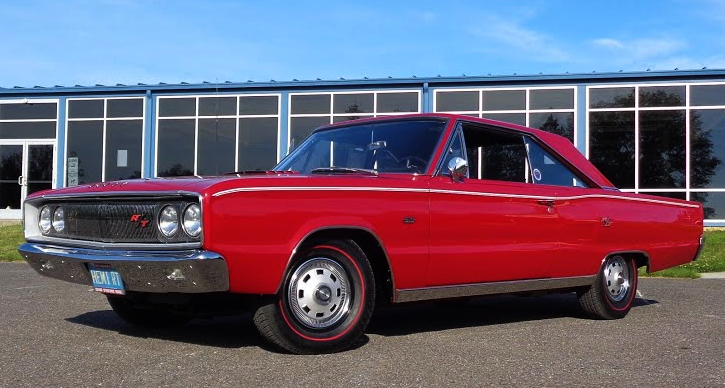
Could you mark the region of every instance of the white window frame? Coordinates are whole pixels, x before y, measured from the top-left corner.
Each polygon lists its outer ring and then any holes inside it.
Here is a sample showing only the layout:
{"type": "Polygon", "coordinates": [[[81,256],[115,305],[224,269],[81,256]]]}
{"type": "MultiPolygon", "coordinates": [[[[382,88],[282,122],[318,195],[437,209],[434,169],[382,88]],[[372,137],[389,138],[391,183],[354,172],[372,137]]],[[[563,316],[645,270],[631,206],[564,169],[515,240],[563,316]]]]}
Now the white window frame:
{"type": "Polygon", "coordinates": [[[530,127],[530,114],[535,113],[574,113],[573,126],[573,144],[576,145],[578,140],[577,121],[578,117],[578,113],[576,108],[578,88],[575,86],[557,86],[535,87],[531,87],[513,87],[491,88],[439,88],[434,90],[433,97],[433,111],[437,113],[447,113],[467,115],[476,115],[480,118],[487,114],[524,114],[525,120],[525,126],[530,127]],[[566,109],[530,109],[530,97],[531,91],[538,91],[541,90],[573,90],[573,103],[572,108],[566,109]],[[525,91],[525,109],[509,110],[483,110],[483,98],[484,92],[493,92],[495,91],[525,91]],[[478,110],[472,111],[438,111],[437,108],[438,93],[463,92],[470,92],[472,91],[478,92],[478,110]]]}
{"type": "MultiPolygon", "coordinates": [[[[586,85],[586,126],[585,130],[586,142],[586,158],[590,157],[590,112],[634,112],[635,135],[635,189],[622,189],[623,192],[641,193],[645,194],[652,193],[684,193],[687,200],[691,200],[691,193],[704,192],[725,193],[725,188],[692,188],[690,180],[691,161],[690,148],[691,133],[690,124],[691,110],[705,110],[712,109],[725,110],[725,104],[721,105],[694,106],[690,105],[690,94],[691,86],[725,85],[725,82],[674,82],[670,83],[634,83],[586,85]],[[657,111],[659,110],[666,111],[685,110],[685,150],[686,154],[685,173],[685,188],[667,189],[650,188],[644,189],[639,187],[639,111],[657,111]],[[641,87],[664,87],[667,86],[685,86],[685,104],[680,106],[660,107],[639,107],[639,92],[641,87]],[[634,88],[635,98],[635,106],[622,108],[590,108],[590,89],[607,89],[609,88],[634,88]]],[[[725,222],[725,219],[707,219],[708,222],[725,222]]]]}
{"type": "Polygon", "coordinates": [[[199,126],[199,119],[218,118],[224,118],[235,119],[235,152],[234,157],[235,171],[239,171],[239,119],[246,118],[277,118],[276,162],[280,162],[280,144],[282,97],[281,93],[244,93],[240,94],[200,94],[180,95],[156,96],[155,117],[154,154],[154,170],[153,175],[158,177],[158,139],[159,133],[158,129],[160,120],[194,120],[195,125],[194,138],[194,174],[198,176],[198,148],[199,126]],[[278,101],[277,108],[277,114],[249,115],[239,115],[240,97],[264,97],[266,96],[276,96],[278,101]],[[192,116],[182,116],[160,117],[159,112],[160,100],[167,99],[183,99],[194,98],[196,106],[196,115],[192,116]],[[231,97],[236,98],[236,109],[234,115],[199,115],[199,106],[201,98],[216,98],[231,97]]]}
{"type": "MultiPolygon", "coordinates": [[[[69,122],[96,121],[103,121],[102,148],[102,155],[101,178],[104,183],[106,180],[106,156],[107,122],[112,121],[117,121],[142,120],[142,134],[141,153],[142,157],[141,164],[141,178],[145,178],[144,167],[146,162],[145,158],[146,134],[146,96],[138,95],[140,96],[106,97],[88,97],[66,98],[66,113],[65,117],[66,139],[63,152],[62,162],[67,163],[68,147],[69,122]],[[142,111],[142,116],[116,117],[108,118],[108,100],[122,100],[124,99],[141,99],[143,104],[142,111]],[[69,106],[71,101],[97,101],[103,100],[103,118],[69,118],[70,111],[69,106]]],[[[67,171],[64,170],[63,179],[63,187],[66,187],[67,181],[67,171]]]]}
{"type": "Polygon", "coordinates": [[[362,118],[368,118],[407,115],[421,112],[421,90],[417,89],[386,89],[384,90],[359,90],[343,91],[311,92],[289,93],[288,98],[289,115],[287,137],[287,148],[289,153],[292,134],[291,125],[292,118],[310,117],[319,118],[328,118],[328,124],[334,123],[334,118],[339,117],[358,116],[362,118]],[[377,112],[378,95],[383,94],[399,94],[402,93],[416,93],[417,109],[415,112],[377,112]],[[349,95],[351,94],[373,94],[373,112],[357,113],[334,113],[334,104],[336,95],[349,95]],[[329,111],[325,113],[297,114],[292,114],[292,96],[305,96],[307,95],[330,95],[330,106],[329,111]]]}

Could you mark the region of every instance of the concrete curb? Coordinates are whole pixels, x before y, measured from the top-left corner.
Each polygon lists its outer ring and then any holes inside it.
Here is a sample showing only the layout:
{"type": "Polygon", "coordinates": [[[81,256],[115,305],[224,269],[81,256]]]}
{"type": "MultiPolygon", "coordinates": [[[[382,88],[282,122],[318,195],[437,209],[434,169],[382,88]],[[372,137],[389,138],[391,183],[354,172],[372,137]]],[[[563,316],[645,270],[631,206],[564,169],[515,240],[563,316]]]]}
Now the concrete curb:
{"type": "Polygon", "coordinates": [[[725,272],[720,272],[716,273],[701,273],[701,278],[704,279],[725,279],[725,272]]]}

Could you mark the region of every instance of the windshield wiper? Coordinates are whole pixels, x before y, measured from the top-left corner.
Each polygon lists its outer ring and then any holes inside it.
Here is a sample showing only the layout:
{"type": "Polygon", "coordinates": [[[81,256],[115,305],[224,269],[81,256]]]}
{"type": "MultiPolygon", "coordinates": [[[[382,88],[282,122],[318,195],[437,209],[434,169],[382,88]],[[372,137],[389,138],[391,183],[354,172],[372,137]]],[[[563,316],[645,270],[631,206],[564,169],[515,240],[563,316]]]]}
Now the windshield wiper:
{"type": "Polygon", "coordinates": [[[368,169],[357,168],[345,167],[339,167],[333,166],[331,167],[322,167],[311,170],[311,173],[334,173],[355,174],[359,174],[378,175],[377,171],[368,169]]]}

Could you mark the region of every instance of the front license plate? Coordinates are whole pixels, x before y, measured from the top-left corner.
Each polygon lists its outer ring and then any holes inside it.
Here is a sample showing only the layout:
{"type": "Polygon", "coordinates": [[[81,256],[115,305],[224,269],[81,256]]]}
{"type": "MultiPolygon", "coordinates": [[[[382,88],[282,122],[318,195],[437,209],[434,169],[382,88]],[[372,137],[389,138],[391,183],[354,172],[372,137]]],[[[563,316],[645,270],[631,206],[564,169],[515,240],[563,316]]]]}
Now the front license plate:
{"type": "Polygon", "coordinates": [[[110,294],[125,295],[125,290],[122,278],[118,272],[113,270],[109,267],[105,267],[89,264],[88,268],[92,279],[94,290],[100,292],[110,294]]]}

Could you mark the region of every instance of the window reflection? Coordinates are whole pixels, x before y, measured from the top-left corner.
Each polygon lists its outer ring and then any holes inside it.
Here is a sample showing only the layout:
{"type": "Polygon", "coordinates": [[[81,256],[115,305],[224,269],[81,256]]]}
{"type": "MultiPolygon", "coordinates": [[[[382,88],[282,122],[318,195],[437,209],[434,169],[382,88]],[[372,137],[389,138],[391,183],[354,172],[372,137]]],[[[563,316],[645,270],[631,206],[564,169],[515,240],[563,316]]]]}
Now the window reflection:
{"type": "Polygon", "coordinates": [[[590,112],[589,147],[589,159],[614,185],[620,188],[635,188],[635,167],[634,163],[635,147],[635,113],[631,112],[590,112]]]}
{"type": "Polygon", "coordinates": [[[690,185],[694,188],[725,188],[725,165],[723,161],[725,155],[721,150],[725,150],[725,109],[715,109],[711,110],[693,109],[690,113],[690,185]]]}
{"type": "Polygon", "coordinates": [[[640,111],[639,116],[639,188],[685,188],[685,110],[680,110],[666,111],[640,111]]]}

